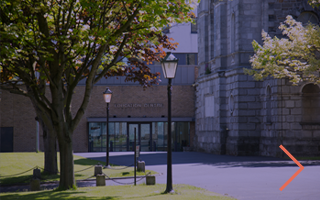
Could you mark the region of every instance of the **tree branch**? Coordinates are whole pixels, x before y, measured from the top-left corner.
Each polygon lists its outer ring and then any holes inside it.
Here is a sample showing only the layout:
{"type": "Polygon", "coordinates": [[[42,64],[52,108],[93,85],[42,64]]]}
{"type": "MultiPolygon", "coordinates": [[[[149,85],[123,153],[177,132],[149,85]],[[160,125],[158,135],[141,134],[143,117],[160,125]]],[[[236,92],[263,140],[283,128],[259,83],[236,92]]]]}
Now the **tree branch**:
{"type": "Polygon", "coordinates": [[[99,74],[98,75],[94,80],[94,84],[96,84],[105,74],[109,69],[111,67],[115,64],[120,54],[121,53],[124,46],[128,37],[129,36],[125,35],[123,40],[116,53],[111,63],[106,66],[108,67],[105,67],[103,71],[99,74]]]}

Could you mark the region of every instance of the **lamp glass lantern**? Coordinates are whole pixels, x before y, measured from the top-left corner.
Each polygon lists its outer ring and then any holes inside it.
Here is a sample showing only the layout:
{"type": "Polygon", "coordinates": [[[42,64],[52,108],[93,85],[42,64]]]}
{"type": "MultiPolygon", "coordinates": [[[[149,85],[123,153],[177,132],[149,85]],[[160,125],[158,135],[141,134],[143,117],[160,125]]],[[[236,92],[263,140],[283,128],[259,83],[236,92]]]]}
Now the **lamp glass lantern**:
{"type": "Polygon", "coordinates": [[[163,73],[165,78],[169,79],[173,79],[175,76],[178,64],[178,60],[171,52],[167,52],[166,56],[165,58],[161,60],[161,62],[163,73]]]}
{"type": "Polygon", "coordinates": [[[112,92],[109,88],[105,88],[107,89],[103,92],[104,99],[106,103],[110,103],[111,102],[112,92]]]}

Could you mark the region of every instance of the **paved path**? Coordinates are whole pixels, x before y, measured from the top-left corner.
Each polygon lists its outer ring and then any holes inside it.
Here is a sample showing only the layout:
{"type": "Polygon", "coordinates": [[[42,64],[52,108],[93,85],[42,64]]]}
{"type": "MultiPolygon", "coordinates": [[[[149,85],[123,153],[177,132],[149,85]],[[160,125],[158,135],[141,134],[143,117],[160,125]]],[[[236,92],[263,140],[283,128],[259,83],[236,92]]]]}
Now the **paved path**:
{"type": "MultiPolygon", "coordinates": [[[[307,161],[301,162],[305,168],[283,191],[278,190],[299,168],[293,161],[289,161],[277,158],[265,157],[241,157],[216,155],[194,152],[173,152],[173,184],[189,184],[222,194],[226,194],[241,200],[320,200],[320,161],[307,161]]],[[[161,175],[156,178],[156,183],[166,183],[166,152],[142,152],[140,159],[146,162],[146,169],[157,171],[161,175]]],[[[129,165],[133,164],[133,152],[110,152],[110,163],[121,165],[129,165]]],[[[105,161],[105,153],[76,153],[76,155],[98,160],[105,161]]]]}

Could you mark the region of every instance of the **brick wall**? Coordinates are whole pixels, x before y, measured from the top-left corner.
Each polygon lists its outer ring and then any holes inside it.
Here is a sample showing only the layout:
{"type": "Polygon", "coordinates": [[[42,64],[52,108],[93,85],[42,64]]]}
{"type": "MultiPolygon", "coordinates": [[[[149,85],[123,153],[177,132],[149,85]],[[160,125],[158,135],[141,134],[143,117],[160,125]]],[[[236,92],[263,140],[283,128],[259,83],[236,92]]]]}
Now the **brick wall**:
{"type": "Polygon", "coordinates": [[[33,107],[30,100],[24,96],[12,94],[6,91],[1,90],[0,113],[1,117],[0,127],[13,127],[13,151],[36,151],[36,123],[35,119],[36,115],[33,107]]]}
{"type": "MultiPolygon", "coordinates": [[[[167,117],[167,86],[156,86],[148,88],[144,91],[141,86],[113,86],[109,89],[114,93],[110,105],[110,117],[117,116],[117,118],[125,118],[129,115],[133,118],[141,118],[145,116],[148,118],[160,118],[162,115],[167,117]],[[141,107],[116,107],[117,104],[141,104],[141,107]],[[144,104],[161,104],[161,107],[144,107],[144,104]]],[[[35,119],[36,115],[29,99],[23,96],[9,93],[6,91],[1,91],[0,111],[1,117],[0,127],[14,127],[14,151],[35,151],[36,147],[36,123],[35,119]]],[[[88,151],[88,141],[87,118],[94,117],[106,117],[106,103],[104,102],[102,94],[107,86],[95,86],[92,91],[90,102],[86,111],[75,131],[73,137],[73,148],[75,152],[84,152],[88,151]]],[[[194,117],[194,87],[190,85],[181,86],[177,85],[172,87],[172,117],[194,117]]],[[[81,103],[84,91],[84,86],[78,86],[74,92],[72,107],[72,113],[75,114],[81,103]]],[[[42,137],[40,138],[40,146],[43,151],[42,137]]]]}

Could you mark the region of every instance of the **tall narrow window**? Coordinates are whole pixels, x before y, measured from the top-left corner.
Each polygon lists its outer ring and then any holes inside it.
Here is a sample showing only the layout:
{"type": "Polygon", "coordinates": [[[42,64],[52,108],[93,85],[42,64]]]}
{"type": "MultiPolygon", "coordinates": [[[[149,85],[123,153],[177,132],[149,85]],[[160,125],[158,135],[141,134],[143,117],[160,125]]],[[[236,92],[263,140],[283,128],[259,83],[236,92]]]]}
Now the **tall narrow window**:
{"type": "Polygon", "coordinates": [[[229,108],[231,115],[233,113],[234,109],[234,98],[232,94],[231,94],[229,98],[229,108]]]}
{"type": "Polygon", "coordinates": [[[208,96],[206,97],[205,98],[205,117],[214,117],[214,96],[208,96]]]}
{"type": "Polygon", "coordinates": [[[231,21],[231,29],[230,33],[231,31],[230,42],[230,49],[231,51],[229,52],[233,53],[235,50],[235,16],[236,15],[232,14],[231,21]]]}
{"type": "Polygon", "coordinates": [[[195,59],[195,54],[186,54],[186,64],[189,65],[195,65],[196,64],[195,59]]]}
{"type": "Polygon", "coordinates": [[[305,123],[320,123],[320,90],[318,86],[313,84],[307,84],[302,90],[302,122],[305,123]]]}
{"type": "MultiPolygon", "coordinates": [[[[195,18],[194,22],[196,23],[191,23],[191,33],[197,33],[197,18],[195,18]]],[[[194,18],[193,16],[192,18],[194,18]]]]}
{"type": "Polygon", "coordinates": [[[266,111],[267,119],[267,123],[271,123],[271,90],[270,86],[267,87],[266,96],[266,111]]]}

